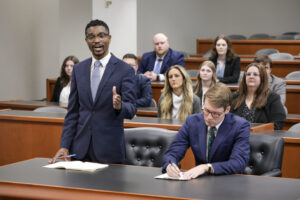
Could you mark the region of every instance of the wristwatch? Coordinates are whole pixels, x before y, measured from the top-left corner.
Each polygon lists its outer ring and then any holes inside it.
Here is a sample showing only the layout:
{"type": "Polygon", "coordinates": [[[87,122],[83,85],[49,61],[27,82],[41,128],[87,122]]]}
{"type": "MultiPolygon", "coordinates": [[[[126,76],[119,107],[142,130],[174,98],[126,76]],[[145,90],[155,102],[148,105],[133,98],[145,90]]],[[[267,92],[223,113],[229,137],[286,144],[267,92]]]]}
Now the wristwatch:
{"type": "Polygon", "coordinates": [[[213,174],[213,168],[211,164],[209,163],[207,164],[208,168],[208,172],[209,174],[213,174]]]}

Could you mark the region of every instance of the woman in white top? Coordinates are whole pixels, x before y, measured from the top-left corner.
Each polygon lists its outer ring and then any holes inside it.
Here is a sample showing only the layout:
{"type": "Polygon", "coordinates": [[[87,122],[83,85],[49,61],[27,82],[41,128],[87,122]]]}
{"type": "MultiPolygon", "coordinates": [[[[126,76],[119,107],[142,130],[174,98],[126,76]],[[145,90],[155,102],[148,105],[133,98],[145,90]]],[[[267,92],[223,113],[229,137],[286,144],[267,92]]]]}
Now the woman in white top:
{"type": "Polygon", "coordinates": [[[200,112],[200,101],[199,97],[193,94],[192,83],[189,76],[184,68],[179,65],[174,65],[167,70],[165,74],[165,84],[162,90],[162,95],[159,100],[158,107],[158,117],[165,119],[171,119],[173,118],[181,120],[186,120],[187,116],[191,114],[200,112]]]}
{"type": "Polygon", "coordinates": [[[199,69],[199,71],[197,75],[197,82],[195,87],[194,92],[200,99],[200,108],[202,109],[203,104],[204,96],[208,89],[209,89],[215,85],[217,81],[216,73],[216,69],[214,63],[211,61],[206,61],[202,63],[199,69]]]}
{"type": "Polygon", "coordinates": [[[58,77],[56,83],[51,101],[54,102],[58,102],[61,104],[67,105],[68,103],[69,96],[70,92],[70,88],[71,78],[73,67],[75,64],[79,62],[78,58],[74,56],[69,56],[65,58],[61,67],[61,70],[60,77],[58,77]]]}

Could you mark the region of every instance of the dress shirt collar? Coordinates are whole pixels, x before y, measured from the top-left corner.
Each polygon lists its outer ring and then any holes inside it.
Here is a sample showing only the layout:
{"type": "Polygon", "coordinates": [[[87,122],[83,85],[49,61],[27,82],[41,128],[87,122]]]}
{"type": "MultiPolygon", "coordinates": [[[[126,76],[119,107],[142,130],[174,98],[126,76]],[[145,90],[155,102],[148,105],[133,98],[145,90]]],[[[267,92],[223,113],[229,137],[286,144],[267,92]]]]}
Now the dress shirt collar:
{"type": "MultiPolygon", "coordinates": [[[[100,60],[99,60],[101,63],[102,67],[104,67],[105,68],[111,57],[111,55],[110,51],[107,55],[100,60]]],[[[91,70],[95,69],[94,68],[94,64],[96,60],[92,55],[92,59],[91,70]]]]}

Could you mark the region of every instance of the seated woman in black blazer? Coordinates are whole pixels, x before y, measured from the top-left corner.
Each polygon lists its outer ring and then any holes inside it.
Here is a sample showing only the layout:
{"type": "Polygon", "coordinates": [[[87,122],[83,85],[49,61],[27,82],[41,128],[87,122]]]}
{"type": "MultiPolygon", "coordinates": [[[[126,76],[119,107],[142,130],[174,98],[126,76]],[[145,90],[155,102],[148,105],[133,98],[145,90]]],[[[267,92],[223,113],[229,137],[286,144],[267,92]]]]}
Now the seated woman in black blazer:
{"type": "Polygon", "coordinates": [[[234,83],[238,82],[240,74],[240,57],[236,56],[233,52],[231,43],[227,36],[223,35],[219,35],[214,41],[213,43],[213,47],[211,51],[211,55],[209,59],[215,64],[216,68],[216,74],[219,81],[225,83],[234,83]]]}
{"type": "Polygon", "coordinates": [[[184,68],[179,65],[174,65],[167,70],[165,74],[165,84],[162,90],[162,95],[159,100],[158,107],[158,117],[165,119],[172,119],[172,118],[181,120],[185,121],[188,115],[201,112],[200,104],[200,100],[198,96],[193,94],[192,83],[189,76],[184,68]]]}
{"type": "Polygon", "coordinates": [[[56,83],[51,101],[54,102],[58,102],[61,104],[68,104],[68,101],[70,92],[70,88],[71,78],[73,67],[75,64],[79,62],[78,58],[74,56],[69,56],[65,58],[61,67],[60,77],[58,77],[56,83]]]}
{"type": "Polygon", "coordinates": [[[245,72],[239,87],[237,93],[233,95],[233,100],[231,108],[231,112],[236,114],[246,119],[250,122],[255,123],[265,123],[274,122],[274,129],[279,130],[283,128],[286,117],[285,111],[278,94],[271,92],[268,86],[268,76],[264,66],[258,63],[252,63],[246,67],[245,72]]]}

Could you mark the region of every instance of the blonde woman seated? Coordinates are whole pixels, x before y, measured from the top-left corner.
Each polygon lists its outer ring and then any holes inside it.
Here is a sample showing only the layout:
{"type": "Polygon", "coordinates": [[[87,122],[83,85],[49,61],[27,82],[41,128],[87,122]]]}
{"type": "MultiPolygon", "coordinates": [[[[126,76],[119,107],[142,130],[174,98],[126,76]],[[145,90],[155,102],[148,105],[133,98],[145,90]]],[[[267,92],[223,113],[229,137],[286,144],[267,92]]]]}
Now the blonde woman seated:
{"type": "Polygon", "coordinates": [[[214,63],[211,61],[206,61],[201,64],[197,77],[197,82],[195,87],[194,92],[200,99],[200,108],[202,108],[203,104],[204,96],[208,89],[213,88],[217,81],[216,73],[216,69],[214,63]]]}
{"type": "Polygon", "coordinates": [[[250,122],[255,123],[265,123],[274,122],[274,129],[279,130],[283,128],[286,117],[285,111],[278,94],[271,92],[268,86],[268,76],[264,66],[258,63],[252,63],[246,67],[244,75],[241,82],[237,93],[233,97],[233,101],[231,109],[233,109],[230,111],[246,119],[250,122]]]}
{"type": "Polygon", "coordinates": [[[200,113],[200,101],[199,97],[193,94],[192,84],[189,76],[183,67],[179,65],[174,65],[167,70],[165,76],[165,84],[162,90],[162,95],[159,100],[158,107],[158,117],[165,119],[171,119],[173,118],[181,120],[186,120],[187,116],[196,113],[200,113]]]}

